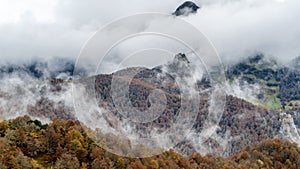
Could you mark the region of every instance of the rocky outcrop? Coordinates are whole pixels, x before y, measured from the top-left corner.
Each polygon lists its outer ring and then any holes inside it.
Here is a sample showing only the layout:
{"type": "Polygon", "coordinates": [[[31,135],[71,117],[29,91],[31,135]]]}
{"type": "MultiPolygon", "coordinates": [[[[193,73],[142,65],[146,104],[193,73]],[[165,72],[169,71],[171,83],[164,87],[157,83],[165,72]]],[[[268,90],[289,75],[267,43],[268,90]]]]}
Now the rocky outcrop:
{"type": "Polygon", "coordinates": [[[174,11],[173,15],[178,16],[187,16],[193,13],[196,13],[197,11],[200,7],[195,4],[196,3],[189,1],[187,1],[185,2],[177,8],[175,12],[174,11]]]}

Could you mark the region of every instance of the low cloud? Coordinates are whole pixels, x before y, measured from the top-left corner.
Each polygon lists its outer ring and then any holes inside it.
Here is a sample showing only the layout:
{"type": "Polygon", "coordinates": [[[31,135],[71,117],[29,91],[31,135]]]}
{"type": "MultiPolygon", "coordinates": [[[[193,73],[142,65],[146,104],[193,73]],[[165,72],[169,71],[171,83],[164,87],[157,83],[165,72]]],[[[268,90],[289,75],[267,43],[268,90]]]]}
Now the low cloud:
{"type": "Polygon", "coordinates": [[[300,37],[300,25],[297,21],[300,15],[300,1],[294,0],[268,0],[264,1],[254,0],[232,0],[230,1],[214,1],[209,3],[205,1],[207,5],[203,5],[202,8],[197,15],[192,15],[186,19],[193,24],[199,29],[206,34],[215,46],[224,61],[228,63],[236,62],[243,57],[246,57],[257,52],[262,52],[269,56],[278,58],[283,64],[300,55],[300,39],[296,37],[300,37]]]}
{"type": "MultiPolygon", "coordinates": [[[[131,0],[129,1],[108,1],[110,0],[98,1],[94,0],[86,1],[57,0],[51,5],[51,9],[44,12],[38,8],[31,7],[32,5],[39,4],[43,7],[41,3],[30,0],[28,4],[23,4],[22,8],[7,2],[0,5],[4,8],[8,8],[1,13],[4,17],[0,22],[0,58],[2,62],[13,62],[28,61],[34,58],[42,58],[65,57],[70,58],[75,60],[86,41],[99,29],[106,24],[118,18],[138,13],[147,12],[155,12],[172,13],[184,1],[178,0],[169,0],[162,2],[158,0],[150,1],[131,0]],[[17,19],[7,17],[14,13],[17,19]],[[15,12],[13,8],[17,9],[15,12]]],[[[231,63],[256,52],[262,52],[269,56],[277,57],[282,63],[287,62],[300,55],[300,30],[300,25],[297,21],[300,15],[300,1],[294,0],[268,0],[264,1],[254,0],[228,0],[224,1],[218,0],[196,0],[195,3],[202,7],[197,13],[183,18],[194,25],[206,35],[215,46],[223,61],[227,63],[231,63]]]]}

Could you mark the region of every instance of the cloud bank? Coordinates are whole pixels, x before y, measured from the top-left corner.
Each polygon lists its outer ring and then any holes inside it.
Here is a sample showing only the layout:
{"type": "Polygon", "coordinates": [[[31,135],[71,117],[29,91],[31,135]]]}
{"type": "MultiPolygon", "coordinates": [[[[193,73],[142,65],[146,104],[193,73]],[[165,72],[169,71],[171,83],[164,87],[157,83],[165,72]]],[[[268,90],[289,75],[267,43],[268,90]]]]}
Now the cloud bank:
{"type": "Polygon", "coordinates": [[[238,0],[232,0],[230,1],[215,1],[203,6],[197,15],[191,16],[187,19],[199,29],[203,31],[213,43],[216,47],[223,59],[230,62],[238,60],[241,57],[245,57],[256,52],[262,52],[273,57],[277,58],[284,63],[289,61],[293,58],[300,55],[300,45],[300,24],[296,22],[300,15],[300,1],[294,0],[267,0],[263,1],[255,0],[246,0],[242,1],[238,0]]]}
{"type": "MultiPolygon", "coordinates": [[[[86,1],[57,0],[53,1],[48,0],[41,2],[34,0],[29,0],[26,4],[20,0],[13,0],[15,1],[0,2],[0,13],[2,16],[0,20],[0,56],[1,62],[12,62],[27,61],[37,57],[42,58],[65,57],[70,58],[75,60],[86,41],[98,30],[106,24],[118,18],[138,13],[147,12],[155,12],[172,13],[184,1],[178,0],[167,0],[162,2],[158,0],[148,1],[133,0],[127,1],[106,0],[98,1],[94,0],[86,1]]],[[[202,31],[211,41],[215,46],[223,61],[230,63],[257,52],[262,52],[267,55],[279,58],[280,61],[287,62],[300,55],[300,25],[297,21],[300,16],[300,1],[294,0],[267,0],[263,1],[255,0],[227,0],[223,1],[219,0],[197,0],[193,2],[202,7],[197,14],[191,15],[183,18],[202,31]]]]}

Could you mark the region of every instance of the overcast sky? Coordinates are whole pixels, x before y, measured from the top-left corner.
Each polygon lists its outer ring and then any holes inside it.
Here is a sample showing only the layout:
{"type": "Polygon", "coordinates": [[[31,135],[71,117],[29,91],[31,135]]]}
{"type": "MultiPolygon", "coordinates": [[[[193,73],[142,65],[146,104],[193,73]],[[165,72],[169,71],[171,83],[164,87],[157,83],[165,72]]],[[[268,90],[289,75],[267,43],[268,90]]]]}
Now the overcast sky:
{"type": "MultiPolygon", "coordinates": [[[[0,0],[0,60],[9,62],[24,61],[37,57],[43,58],[64,57],[75,59],[83,46],[90,37],[100,28],[104,25],[118,18],[138,13],[147,12],[158,12],[171,13],[184,1],[180,0],[89,0],[85,1],[73,0],[0,0]]],[[[191,23],[203,32],[211,41],[215,46],[222,59],[227,60],[238,60],[237,58],[245,57],[255,52],[263,52],[267,54],[278,58],[282,61],[288,61],[295,57],[300,55],[300,0],[196,0],[197,5],[202,6],[198,13],[184,18],[187,21],[191,23]]]]}

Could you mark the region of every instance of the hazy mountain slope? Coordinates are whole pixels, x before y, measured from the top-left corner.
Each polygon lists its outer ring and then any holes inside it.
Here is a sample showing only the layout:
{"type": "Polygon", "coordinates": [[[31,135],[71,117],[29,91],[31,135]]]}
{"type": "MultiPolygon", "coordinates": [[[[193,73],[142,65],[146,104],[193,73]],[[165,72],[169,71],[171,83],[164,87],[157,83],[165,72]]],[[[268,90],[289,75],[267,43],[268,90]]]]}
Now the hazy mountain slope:
{"type": "Polygon", "coordinates": [[[300,83],[299,85],[300,77],[300,71],[297,67],[297,59],[293,60],[291,65],[284,66],[280,65],[274,60],[267,58],[262,54],[258,54],[255,56],[249,57],[249,58],[235,65],[229,67],[227,71],[227,77],[232,81],[237,78],[241,83],[257,84],[261,87],[261,91],[257,95],[257,104],[258,104],[267,108],[276,109],[282,108],[285,109],[291,109],[299,107],[300,93],[300,83]]]}
{"type": "MultiPolygon", "coordinates": [[[[265,139],[278,137],[292,141],[296,141],[300,139],[295,134],[300,128],[298,99],[296,94],[292,97],[288,96],[279,97],[280,93],[291,89],[287,86],[285,81],[291,81],[287,84],[298,84],[297,76],[298,70],[278,66],[274,61],[266,60],[262,55],[258,55],[231,67],[227,70],[227,75],[229,79],[228,86],[233,92],[237,89],[235,85],[247,87],[248,84],[253,84],[261,86],[258,95],[253,96],[258,100],[245,100],[237,95],[231,96],[230,91],[228,94],[224,112],[218,125],[216,132],[212,133],[212,137],[203,144],[197,140],[203,128],[204,122],[208,113],[209,97],[208,93],[201,95],[201,101],[199,107],[199,112],[190,135],[175,148],[183,154],[191,154],[192,152],[199,151],[203,153],[211,153],[225,156],[229,156],[248,145],[265,139]],[[240,81],[233,86],[234,80],[240,81]],[[283,99],[290,99],[289,103],[283,99]],[[285,104],[281,110],[280,105],[285,104]],[[284,114],[291,115],[291,116],[283,116],[284,114]],[[293,118],[285,120],[287,117],[293,118]]],[[[19,71],[19,69],[14,69],[13,73],[4,73],[5,77],[1,81],[2,85],[0,98],[2,118],[13,118],[26,114],[39,119],[45,122],[49,122],[55,118],[64,119],[79,119],[85,115],[77,114],[74,110],[71,80],[63,79],[36,77],[35,76],[25,80],[20,77],[29,77],[17,72],[29,72],[30,69],[19,71]],[[18,76],[11,76],[14,74],[18,74],[18,76]],[[11,77],[15,77],[13,81],[11,77]]],[[[142,111],[146,110],[151,104],[148,99],[151,90],[156,89],[161,89],[166,96],[167,106],[161,115],[152,123],[141,123],[135,130],[136,133],[148,135],[151,131],[146,128],[152,127],[162,131],[169,128],[181,107],[182,98],[180,95],[180,88],[175,82],[174,75],[165,74],[161,72],[161,67],[157,67],[152,69],[140,68],[132,68],[121,70],[112,74],[95,76],[95,88],[98,104],[107,114],[118,115],[119,120],[122,119],[114,105],[111,94],[111,82],[113,74],[118,79],[127,82],[130,78],[125,74],[131,70],[140,71],[130,82],[129,92],[129,96],[132,106],[142,111]]],[[[203,78],[198,84],[198,90],[209,89],[211,83],[203,78]]],[[[178,59],[169,67],[175,70],[178,65],[184,65],[190,62],[186,59],[178,59]]],[[[107,117],[103,116],[104,120],[111,128],[115,128],[119,127],[117,121],[112,121],[107,117]]],[[[182,66],[180,76],[186,76],[188,71],[182,66]]],[[[299,88],[295,87],[291,91],[299,92],[299,88]]],[[[87,120],[81,122],[89,124],[87,120]]],[[[156,103],[162,100],[157,98],[156,103]]],[[[108,127],[103,124],[99,127],[108,127]]],[[[243,88],[238,92],[244,92],[243,88]]]]}

